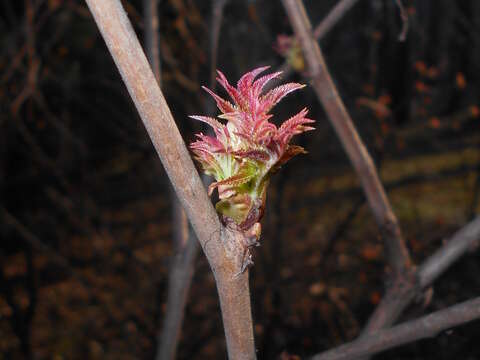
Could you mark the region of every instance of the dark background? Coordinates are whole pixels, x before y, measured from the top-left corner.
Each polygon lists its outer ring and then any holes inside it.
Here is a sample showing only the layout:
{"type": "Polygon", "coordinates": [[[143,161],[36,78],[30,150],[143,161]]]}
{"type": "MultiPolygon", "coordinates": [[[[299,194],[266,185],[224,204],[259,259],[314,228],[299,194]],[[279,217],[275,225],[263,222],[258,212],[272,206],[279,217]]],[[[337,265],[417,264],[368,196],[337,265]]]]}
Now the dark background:
{"type": "MultiPolygon", "coordinates": [[[[0,359],[153,359],[156,337],[165,307],[167,273],[172,247],[171,203],[168,180],[84,1],[69,0],[0,0],[0,195],[2,214],[0,221],[0,359]]],[[[477,213],[480,188],[479,109],[480,63],[480,2],[476,0],[404,0],[410,19],[406,42],[398,42],[402,22],[394,0],[361,0],[320,43],[336,85],[379,169],[415,261],[420,262],[477,213]]],[[[307,105],[318,129],[295,139],[310,152],[293,160],[273,178],[269,191],[260,249],[256,249],[251,279],[255,334],[260,359],[276,359],[283,350],[305,357],[355,338],[383,294],[385,271],[382,242],[355,175],[311,87],[290,96],[274,110],[277,123],[307,105]]],[[[199,87],[210,82],[211,1],[161,0],[160,21],[163,91],[186,143],[200,127],[186,115],[206,113],[210,99],[199,87]]],[[[256,66],[269,64],[274,70],[285,61],[274,49],[277,35],[292,33],[280,1],[236,1],[226,4],[218,46],[218,66],[232,82],[256,66]]],[[[203,253],[198,257],[177,358],[182,359],[225,359],[225,345],[214,281],[203,253]]],[[[401,317],[404,321],[479,295],[480,261],[478,251],[466,255],[435,283],[432,300],[421,298],[401,317]]],[[[475,322],[425,340],[381,354],[377,359],[479,359],[480,324],[475,322]]],[[[142,0],[122,1],[139,36],[143,40],[142,0]]],[[[312,23],[317,25],[337,1],[305,1],[312,23]]],[[[301,73],[284,80],[308,81],[301,73]]]]}

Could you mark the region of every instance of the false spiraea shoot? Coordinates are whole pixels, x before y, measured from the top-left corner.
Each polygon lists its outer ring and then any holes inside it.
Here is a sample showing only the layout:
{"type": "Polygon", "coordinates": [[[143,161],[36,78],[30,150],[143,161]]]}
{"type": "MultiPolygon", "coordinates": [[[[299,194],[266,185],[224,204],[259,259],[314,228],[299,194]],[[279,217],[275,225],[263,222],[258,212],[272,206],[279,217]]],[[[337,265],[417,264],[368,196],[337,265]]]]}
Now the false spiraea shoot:
{"type": "Polygon", "coordinates": [[[220,113],[217,118],[195,115],[190,117],[212,126],[214,136],[206,135],[202,133],[196,134],[197,140],[190,145],[205,174],[213,176],[215,180],[209,187],[208,192],[210,196],[217,188],[219,200],[216,204],[216,209],[225,225],[230,228],[245,233],[244,258],[241,272],[252,263],[250,250],[252,246],[258,245],[261,229],[259,222],[264,212],[267,188],[271,174],[293,157],[306,151],[302,147],[289,144],[293,136],[314,129],[310,124],[315,121],[307,118],[308,110],[305,108],[284,122],[278,127],[268,120],[272,119],[271,109],[287,95],[306,86],[298,83],[287,83],[264,92],[268,82],[279,77],[281,72],[259,76],[269,67],[260,67],[243,75],[235,87],[230,84],[222,72],[218,71],[217,81],[222,85],[232,101],[225,100],[206,87],[203,87],[215,100],[220,113]]]}

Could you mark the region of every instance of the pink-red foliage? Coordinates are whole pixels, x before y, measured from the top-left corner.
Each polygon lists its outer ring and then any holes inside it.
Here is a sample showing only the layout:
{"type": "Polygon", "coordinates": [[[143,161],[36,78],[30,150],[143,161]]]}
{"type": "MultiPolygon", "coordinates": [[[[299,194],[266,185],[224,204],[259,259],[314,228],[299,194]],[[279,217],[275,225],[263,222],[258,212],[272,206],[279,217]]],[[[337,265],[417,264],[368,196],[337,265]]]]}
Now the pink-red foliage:
{"type": "Polygon", "coordinates": [[[305,86],[297,83],[288,83],[264,92],[265,84],[280,76],[280,72],[259,76],[269,67],[260,67],[249,72],[242,76],[235,87],[230,84],[222,72],[218,71],[217,81],[223,86],[232,101],[225,100],[206,87],[203,87],[215,100],[220,112],[219,119],[226,120],[225,124],[214,118],[203,116],[190,116],[195,119],[207,123],[213,130],[214,136],[206,135],[202,133],[196,135],[198,139],[190,145],[205,173],[214,176],[216,181],[209,187],[209,195],[218,187],[219,201],[216,206],[225,223],[245,232],[249,232],[258,237],[260,232],[259,221],[263,213],[267,186],[270,175],[293,156],[305,152],[302,147],[288,144],[293,136],[314,129],[310,124],[315,122],[307,117],[308,110],[305,108],[278,127],[269,121],[272,117],[270,110],[288,94],[305,86]]]}

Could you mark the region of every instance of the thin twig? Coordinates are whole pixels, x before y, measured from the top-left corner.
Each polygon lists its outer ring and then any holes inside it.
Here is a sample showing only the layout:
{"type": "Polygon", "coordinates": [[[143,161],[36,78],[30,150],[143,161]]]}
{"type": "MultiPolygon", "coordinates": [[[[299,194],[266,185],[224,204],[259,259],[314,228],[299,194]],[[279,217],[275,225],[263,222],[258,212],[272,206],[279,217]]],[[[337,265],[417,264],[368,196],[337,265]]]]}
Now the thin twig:
{"type": "Polygon", "coordinates": [[[470,249],[478,245],[480,238],[480,216],[470,222],[464,227],[455,233],[449,241],[428,258],[418,267],[416,276],[414,276],[419,282],[406,282],[401,284],[397,287],[391,287],[373,313],[361,335],[363,337],[381,329],[391,326],[398,318],[406,307],[420,294],[422,290],[428,287],[456,261],[470,249]]]}
{"type": "MultiPolygon", "coordinates": [[[[183,316],[193,274],[194,264],[199,247],[194,235],[189,238],[189,229],[187,217],[175,193],[172,188],[171,194],[172,206],[173,243],[175,251],[169,270],[166,307],[165,313],[161,321],[162,325],[157,336],[157,342],[156,359],[175,359],[176,351],[183,322],[183,316]]],[[[158,84],[162,87],[159,35],[159,21],[158,6],[159,0],[144,0],[144,25],[146,54],[158,84]]]]}
{"type": "Polygon", "coordinates": [[[194,235],[192,232],[192,236],[187,240],[187,244],[178,252],[174,256],[169,272],[167,300],[164,318],[162,325],[161,332],[159,331],[157,352],[155,358],[161,360],[175,359],[183,321],[185,309],[193,276],[195,260],[197,257],[199,247],[194,235]]]}
{"type": "MultiPolygon", "coordinates": [[[[177,347],[179,341],[187,299],[194,271],[194,267],[199,248],[193,233],[189,235],[188,223],[185,214],[179,205],[178,200],[173,203],[174,213],[174,231],[175,253],[169,272],[167,300],[165,314],[163,319],[161,331],[158,336],[158,341],[156,359],[160,360],[165,359],[175,359],[177,347]]],[[[218,43],[223,14],[223,9],[228,0],[218,0],[213,2],[212,11],[212,24],[210,52],[210,63],[211,73],[210,88],[213,89],[215,80],[215,73],[217,58],[218,43]]],[[[213,104],[207,102],[207,106],[213,104]]],[[[207,110],[208,114],[213,110],[207,110]]]]}
{"type": "Polygon", "coordinates": [[[297,37],[300,41],[306,61],[308,65],[312,84],[342,144],[360,179],[369,204],[385,241],[387,260],[393,271],[394,278],[408,278],[412,271],[412,263],[397,220],[380,180],[372,159],[361,139],[339,95],[331,77],[318,44],[312,36],[311,25],[301,0],[282,0],[297,37]]]}
{"type": "Polygon", "coordinates": [[[160,87],[161,87],[161,72],[159,36],[159,21],[158,8],[159,0],[143,0],[144,20],[145,48],[145,52],[150,63],[154,74],[160,87]]]}
{"type": "Polygon", "coordinates": [[[165,311],[163,318],[161,330],[158,334],[157,339],[157,349],[155,358],[158,360],[171,359],[175,359],[177,347],[180,337],[184,314],[193,275],[195,262],[199,249],[198,243],[194,233],[189,231],[188,225],[188,221],[181,205],[174,195],[173,211],[174,218],[173,224],[175,252],[169,269],[167,299],[165,311]]]}
{"type": "MultiPolygon", "coordinates": [[[[330,11],[315,28],[314,32],[314,36],[317,41],[325,37],[333,28],[343,17],[359,0],[340,0],[330,11]]],[[[276,70],[282,72],[282,79],[288,78],[294,71],[287,60],[276,70]]],[[[269,86],[274,86],[274,84],[269,86]]]]}
{"type": "Polygon", "coordinates": [[[451,240],[439,249],[424,262],[418,269],[419,276],[418,277],[420,286],[423,288],[430,285],[466,252],[474,247],[480,241],[480,217],[477,217],[456,233],[451,240]]]}
{"type": "Polygon", "coordinates": [[[214,91],[215,80],[216,76],[217,63],[218,53],[218,44],[220,35],[220,31],[223,18],[224,8],[228,1],[229,0],[214,0],[212,6],[211,26],[210,39],[210,76],[209,81],[210,89],[214,91]]]}
{"type": "Polygon", "coordinates": [[[338,22],[342,17],[360,0],[340,0],[332,9],[329,13],[315,28],[313,33],[316,40],[318,40],[324,37],[338,22]]]}
{"type": "Polygon", "coordinates": [[[256,359],[254,343],[248,277],[248,272],[235,276],[241,267],[243,253],[239,245],[244,240],[242,234],[231,231],[222,226],[199,177],[167,104],[151,70],[133,29],[119,0],[86,0],[89,7],[111,54],[117,66],[164,167],[185,210],[214,274],[219,295],[227,343],[228,354],[231,359],[256,359]]]}
{"type": "Polygon", "coordinates": [[[402,42],[406,40],[407,32],[408,34],[409,24],[409,19],[408,14],[404,6],[403,5],[401,0],[395,0],[396,4],[399,9],[402,22],[402,29],[398,37],[398,40],[402,42]]]}
{"type": "Polygon", "coordinates": [[[480,297],[472,300],[461,303],[448,308],[396,326],[388,329],[379,331],[324,353],[314,356],[311,360],[339,360],[356,359],[363,356],[369,356],[379,352],[422,339],[434,337],[442,331],[455,327],[480,318],[480,297]]]}

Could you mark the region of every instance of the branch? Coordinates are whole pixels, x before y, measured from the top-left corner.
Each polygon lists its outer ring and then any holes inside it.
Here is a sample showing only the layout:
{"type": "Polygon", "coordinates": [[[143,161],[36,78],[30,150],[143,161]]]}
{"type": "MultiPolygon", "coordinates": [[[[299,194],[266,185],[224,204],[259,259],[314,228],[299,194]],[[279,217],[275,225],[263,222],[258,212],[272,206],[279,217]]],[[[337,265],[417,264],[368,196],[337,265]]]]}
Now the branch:
{"type": "Polygon", "coordinates": [[[425,261],[423,263],[418,270],[418,277],[420,285],[423,288],[430,285],[467,251],[478,245],[480,238],[480,215],[454,234],[451,240],[439,249],[425,261]]]}
{"type": "Polygon", "coordinates": [[[198,251],[198,243],[193,233],[182,248],[175,254],[169,270],[168,287],[166,308],[161,330],[158,337],[158,345],[155,357],[158,360],[175,359],[177,347],[179,340],[188,296],[194,271],[194,266],[198,251]]]}
{"type": "Polygon", "coordinates": [[[480,242],[480,215],[454,234],[450,240],[422,263],[418,268],[417,273],[413,278],[419,279],[417,283],[413,282],[406,282],[396,287],[390,288],[370,318],[361,336],[365,336],[382,328],[389,327],[396,321],[403,311],[415,298],[421,291],[429,286],[466,252],[480,242]]]}
{"type": "MultiPolygon", "coordinates": [[[[210,22],[209,51],[209,68],[209,88],[213,91],[215,91],[216,83],[218,52],[218,45],[220,37],[220,33],[223,19],[224,9],[229,0],[212,0],[210,22]]],[[[205,113],[213,116],[217,108],[214,99],[208,99],[205,103],[205,113]]],[[[208,135],[214,135],[210,128],[208,130],[208,135]]]]}
{"type": "Polygon", "coordinates": [[[229,0],[214,0],[212,4],[212,10],[210,40],[210,74],[209,85],[211,90],[214,91],[217,65],[218,51],[218,45],[220,34],[221,26],[223,18],[224,8],[229,0]]]}
{"type": "MultiPolygon", "coordinates": [[[[315,28],[314,32],[314,36],[317,41],[320,40],[328,34],[339,21],[359,0],[340,0],[330,11],[327,15],[315,28]]],[[[294,71],[287,60],[276,71],[282,71],[282,78],[285,79],[290,76],[294,71]]]]}
{"type": "Polygon", "coordinates": [[[243,254],[240,243],[245,240],[240,233],[236,233],[222,226],[199,177],[161,91],[158,86],[132,27],[119,0],[86,0],[95,20],[124,81],[180,201],[190,221],[214,274],[219,295],[227,343],[228,354],[231,359],[256,359],[254,344],[248,278],[248,272],[235,276],[241,267],[243,254]]]}
{"type": "Polygon", "coordinates": [[[397,7],[399,8],[401,20],[402,20],[402,28],[401,32],[398,37],[398,40],[402,42],[406,40],[406,38],[409,26],[409,19],[407,10],[406,10],[401,1],[402,0],[395,0],[396,2],[397,7]]]}
{"type": "Polygon", "coordinates": [[[392,328],[376,332],[327,352],[313,357],[312,360],[339,360],[356,359],[363,356],[369,356],[382,351],[415,341],[435,336],[442,331],[480,318],[480,297],[472,300],[461,303],[451,307],[396,326],[392,328]]]}
{"type": "Polygon", "coordinates": [[[314,34],[315,39],[319,40],[325,36],[338,22],[342,17],[360,0],[340,0],[329,13],[320,23],[314,30],[313,34],[314,34]]]}
{"type": "Polygon", "coordinates": [[[158,334],[157,339],[158,341],[155,359],[159,360],[170,359],[175,359],[178,344],[180,337],[184,314],[193,275],[195,262],[199,249],[197,240],[194,234],[190,232],[186,215],[174,193],[172,194],[173,204],[173,226],[174,236],[173,236],[175,252],[169,270],[167,297],[166,307],[161,330],[158,334]]]}
{"type": "MultiPolygon", "coordinates": [[[[175,251],[169,270],[166,306],[161,328],[157,336],[157,342],[156,359],[175,359],[183,321],[185,308],[193,275],[196,256],[199,250],[197,241],[193,234],[189,237],[188,219],[174,191],[171,191],[172,208],[173,218],[172,216],[173,240],[175,251]]],[[[146,54],[158,84],[162,87],[159,35],[159,21],[158,8],[159,0],[143,0],[145,24],[144,25],[146,54]]]]}
{"type": "Polygon", "coordinates": [[[145,51],[154,74],[159,86],[161,86],[161,70],[159,46],[159,23],[158,8],[159,0],[143,0],[144,20],[145,46],[145,51]]]}
{"type": "Polygon", "coordinates": [[[359,136],[349,115],[339,95],[331,77],[319,47],[312,34],[310,22],[307,17],[303,4],[301,0],[282,0],[297,37],[300,41],[309,70],[312,84],[342,144],[356,172],[360,179],[369,204],[385,241],[386,249],[386,256],[394,274],[394,278],[408,277],[412,268],[412,263],[399,226],[398,221],[392,209],[371,157],[359,136]]]}

